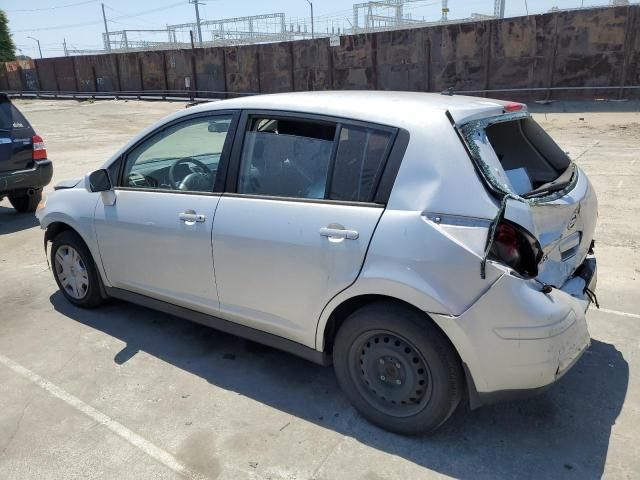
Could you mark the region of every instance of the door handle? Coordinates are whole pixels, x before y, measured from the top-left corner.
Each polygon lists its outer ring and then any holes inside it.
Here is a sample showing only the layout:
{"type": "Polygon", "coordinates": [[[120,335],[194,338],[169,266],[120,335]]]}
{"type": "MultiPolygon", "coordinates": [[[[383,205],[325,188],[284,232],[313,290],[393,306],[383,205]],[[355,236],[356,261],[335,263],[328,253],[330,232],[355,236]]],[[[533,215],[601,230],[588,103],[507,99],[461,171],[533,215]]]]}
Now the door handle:
{"type": "Polygon", "coordinates": [[[349,230],[342,228],[322,227],[319,232],[321,236],[327,237],[330,239],[344,239],[355,240],[359,238],[359,233],[354,230],[349,230]]]}
{"type": "Polygon", "coordinates": [[[197,214],[192,210],[188,210],[179,214],[179,219],[186,223],[196,223],[194,222],[202,223],[206,221],[206,216],[201,214],[197,214]]]}

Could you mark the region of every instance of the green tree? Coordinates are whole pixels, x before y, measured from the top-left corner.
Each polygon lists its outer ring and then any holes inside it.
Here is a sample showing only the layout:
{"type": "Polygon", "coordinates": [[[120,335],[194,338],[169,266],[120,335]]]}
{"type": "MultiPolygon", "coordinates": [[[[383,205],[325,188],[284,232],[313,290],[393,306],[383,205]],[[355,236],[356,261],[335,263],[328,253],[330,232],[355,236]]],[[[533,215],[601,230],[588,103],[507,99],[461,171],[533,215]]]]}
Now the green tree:
{"type": "Polygon", "coordinates": [[[0,62],[9,61],[15,60],[15,45],[9,31],[8,23],[8,19],[4,11],[0,9],[0,62]]]}

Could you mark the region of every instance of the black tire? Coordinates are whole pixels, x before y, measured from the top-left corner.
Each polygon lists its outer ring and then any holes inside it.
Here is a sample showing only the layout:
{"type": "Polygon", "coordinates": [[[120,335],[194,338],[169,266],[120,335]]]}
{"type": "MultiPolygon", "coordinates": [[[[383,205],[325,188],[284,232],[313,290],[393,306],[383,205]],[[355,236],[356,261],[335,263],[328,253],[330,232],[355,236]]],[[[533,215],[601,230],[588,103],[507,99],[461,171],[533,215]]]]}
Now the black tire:
{"type": "Polygon", "coordinates": [[[371,422],[389,431],[409,435],[431,432],[444,423],[455,410],[461,399],[464,385],[463,374],[459,359],[452,345],[443,333],[422,313],[393,302],[381,301],[364,306],[349,316],[342,325],[336,336],[333,349],[333,363],[339,385],[358,411],[371,422]]]}
{"type": "Polygon", "coordinates": [[[29,195],[25,194],[21,196],[9,196],[9,200],[12,206],[20,213],[31,213],[36,211],[36,209],[42,198],[42,190],[36,190],[33,195],[29,195]]]}
{"type": "Polygon", "coordinates": [[[101,292],[102,288],[101,280],[91,254],[87,246],[78,234],[70,230],[66,230],[57,235],[52,241],[51,254],[51,266],[56,283],[66,299],[75,305],[84,308],[94,308],[100,305],[104,300],[101,292]],[[86,288],[80,288],[76,291],[79,292],[80,298],[74,296],[73,289],[64,286],[61,280],[62,272],[61,267],[56,261],[56,256],[59,250],[63,256],[70,254],[69,247],[76,251],[80,258],[79,264],[86,272],[86,276],[88,280],[86,288]]]}

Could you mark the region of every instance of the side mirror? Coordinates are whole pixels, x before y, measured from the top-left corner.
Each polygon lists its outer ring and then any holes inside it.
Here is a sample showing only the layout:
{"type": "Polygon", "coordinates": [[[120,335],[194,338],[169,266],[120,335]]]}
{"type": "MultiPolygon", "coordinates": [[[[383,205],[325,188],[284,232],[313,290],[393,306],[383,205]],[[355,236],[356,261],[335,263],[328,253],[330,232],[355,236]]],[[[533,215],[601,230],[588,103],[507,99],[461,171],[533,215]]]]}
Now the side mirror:
{"type": "Polygon", "coordinates": [[[228,131],[230,123],[227,121],[213,121],[208,124],[208,131],[214,133],[225,133],[228,131]]]}
{"type": "Polygon", "coordinates": [[[92,192],[101,192],[108,191],[112,189],[112,185],[108,171],[105,169],[100,169],[91,173],[88,177],[88,190],[92,192]]]}

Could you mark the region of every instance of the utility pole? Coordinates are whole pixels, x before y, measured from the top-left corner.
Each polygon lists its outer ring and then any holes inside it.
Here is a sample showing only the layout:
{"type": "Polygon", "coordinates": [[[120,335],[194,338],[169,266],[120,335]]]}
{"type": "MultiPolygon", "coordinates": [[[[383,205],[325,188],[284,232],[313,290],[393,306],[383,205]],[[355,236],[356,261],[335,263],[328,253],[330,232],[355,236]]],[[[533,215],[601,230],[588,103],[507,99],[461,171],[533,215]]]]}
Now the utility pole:
{"type": "Polygon", "coordinates": [[[311,33],[312,39],[315,38],[314,31],[314,17],[313,6],[313,2],[309,0],[306,0],[309,5],[310,5],[311,19],[311,33]]]}
{"type": "Polygon", "coordinates": [[[63,47],[65,56],[68,56],[68,52],[67,48],[66,39],[63,39],[63,47]]]}
{"type": "Polygon", "coordinates": [[[105,44],[107,52],[111,53],[111,49],[110,40],[107,22],[104,3],[101,3],[103,20],[104,21],[105,35],[105,44]]]}
{"type": "Polygon", "coordinates": [[[36,41],[37,42],[40,58],[43,58],[40,44],[39,40],[33,37],[29,36],[26,37],[36,41]]]}
{"type": "Polygon", "coordinates": [[[199,4],[198,0],[189,0],[189,3],[193,3],[195,7],[196,20],[198,35],[199,47],[203,48],[203,41],[202,36],[201,25],[198,6],[199,4]]]}
{"type": "Polygon", "coordinates": [[[447,22],[448,20],[448,15],[449,11],[448,4],[448,0],[442,0],[442,14],[441,21],[443,22],[447,22]]]}

